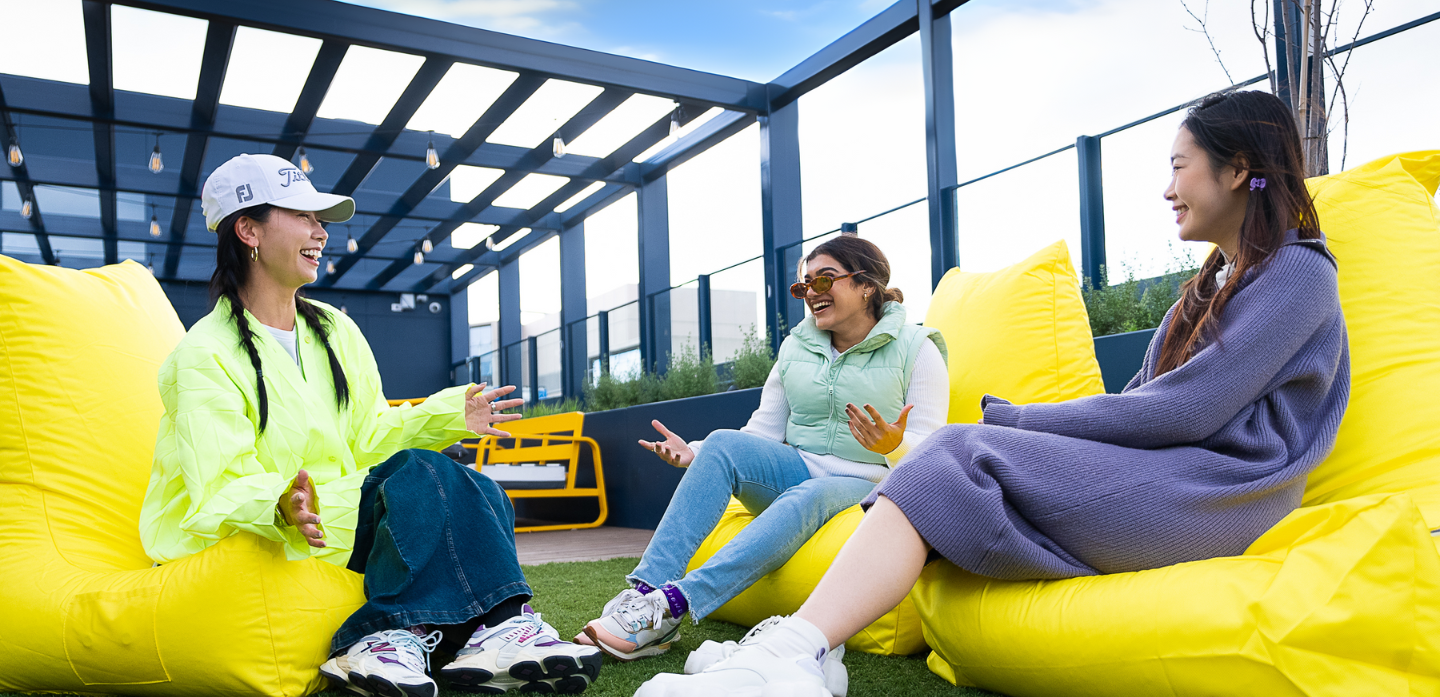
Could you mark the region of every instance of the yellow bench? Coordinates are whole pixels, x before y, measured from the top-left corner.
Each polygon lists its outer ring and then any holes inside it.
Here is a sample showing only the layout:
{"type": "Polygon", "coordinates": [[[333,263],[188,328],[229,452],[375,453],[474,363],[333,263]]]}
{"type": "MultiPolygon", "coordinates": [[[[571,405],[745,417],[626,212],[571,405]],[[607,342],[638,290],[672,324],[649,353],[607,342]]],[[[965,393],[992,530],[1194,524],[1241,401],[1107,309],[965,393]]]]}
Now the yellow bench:
{"type": "MultiPolygon", "coordinates": [[[[517,526],[515,532],[524,532],[592,528],[603,524],[608,515],[601,454],[598,445],[593,439],[582,436],[584,412],[570,412],[498,424],[498,428],[512,434],[510,438],[482,437],[476,442],[463,442],[463,447],[477,452],[474,468],[495,478],[512,500],[528,498],[597,498],[599,507],[598,517],[591,523],[517,526]],[[549,482],[522,477],[511,479],[496,471],[484,472],[485,466],[531,470],[535,468],[551,466],[565,469],[563,480],[550,480],[559,486],[543,486],[549,482]],[[594,462],[595,484],[592,488],[576,485],[582,449],[589,446],[594,462]],[[537,488],[520,488],[525,485],[541,485],[537,488]]],[[[424,398],[388,400],[392,407],[407,403],[414,405],[423,402],[424,398]]]]}

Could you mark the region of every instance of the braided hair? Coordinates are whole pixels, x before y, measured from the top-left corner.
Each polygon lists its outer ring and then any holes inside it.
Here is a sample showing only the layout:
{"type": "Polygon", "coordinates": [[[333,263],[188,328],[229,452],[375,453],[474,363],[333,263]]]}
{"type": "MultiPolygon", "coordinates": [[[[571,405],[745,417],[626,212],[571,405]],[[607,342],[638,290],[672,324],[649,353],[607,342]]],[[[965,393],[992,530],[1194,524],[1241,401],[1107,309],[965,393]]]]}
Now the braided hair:
{"type": "MultiPolygon", "coordinates": [[[[249,280],[253,262],[249,258],[252,249],[240,240],[235,230],[240,217],[247,217],[261,223],[267,222],[274,209],[270,204],[264,204],[237,211],[224,219],[218,226],[217,258],[216,267],[209,284],[212,303],[223,297],[229,302],[231,315],[236,325],[241,342],[255,371],[256,377],[260,423],[259,429],[262,434],[268,422],[268,399],[261,360],[255,342],[255,333],[246,315],[240,291],[249,280]]],[[[329,339],[333,328],[333,318],[329,312],[307,300],[297,292],[296,299],[297,314],[317,333],[326,351],[334,383],[337,408],[349,405],[350,392],[347,378],[329,339]]]]}

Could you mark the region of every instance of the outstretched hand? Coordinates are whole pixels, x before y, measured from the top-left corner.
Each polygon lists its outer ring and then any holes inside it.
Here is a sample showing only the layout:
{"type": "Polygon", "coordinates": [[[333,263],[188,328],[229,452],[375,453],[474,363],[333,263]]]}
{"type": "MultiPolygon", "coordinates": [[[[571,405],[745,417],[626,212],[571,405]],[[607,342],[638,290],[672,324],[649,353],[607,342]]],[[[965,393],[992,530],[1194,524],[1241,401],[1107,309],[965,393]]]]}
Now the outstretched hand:
{"type": "Polygon", "coordinates": [[[507,414],[497,413],[507,409],[523,406],[524,402],[520,399],[497,401],[501,397],[509,394],[515,390],[515,386],[504,386],[485,393],[486,383],[481,383],[471,387],[466,393],[465,412],[466,428],[477,435],[487,435],[499,437],[510,437],[509,433],[494,428],[491,424],[521,419],[521,414],[507,414]]]}
{"type": "Polygon", "coordinates": [[[318,513],[317,498],[313,481],[306,470],[301,469],[288,489],[282,494],[278,503],[282,519],[286,525],[298,526],[300,532],[311,547],[320,548],[326,547],[323,531],[319,527],[321,519],[318,513]]]}
{"type": "Polygon", "coordinates": [[[884,455],[893,451],[901,444],[906,427],[908,414],[914,405],[907,405],[902,409],[896,422],[888,423],[875,408],[868,404],[864,406],[864,413],[853,404],[847,403],[846,412],[849,417],[849,429],[857,441],[868,450],[884,455]]]}
{"type": "Polygon", "coordinates": [[[659,420],[652,420],[652,426],[664,436],[666,440],[651,442],[642,440],[638,441],[640,446],[654,453],[669,464],[682,468],[687,468],[694,458],[694,453],[685,441],[669,430],[659,420]]]}

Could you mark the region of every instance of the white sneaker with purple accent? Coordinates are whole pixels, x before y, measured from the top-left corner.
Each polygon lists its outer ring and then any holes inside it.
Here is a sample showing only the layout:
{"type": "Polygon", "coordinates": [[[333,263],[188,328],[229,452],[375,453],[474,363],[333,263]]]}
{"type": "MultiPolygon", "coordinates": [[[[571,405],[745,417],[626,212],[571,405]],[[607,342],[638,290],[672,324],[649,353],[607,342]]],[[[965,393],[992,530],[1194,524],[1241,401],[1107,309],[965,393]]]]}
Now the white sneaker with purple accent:
{"type": "Polygon", "coordinates": [[[372,697],[372,693],[351,683],[349,678],[350,668],[348,652],[342,652],[324,663],[319,669],[321,673],[331,684],[335,688],[360,697],[372,697]]]}
{"type": "MultiPolygon", "coordinates": [[[[767,631],[780,625],[786,616],[773,616],[754,626],[738,643],[734,641],[718,642],[707,640],[688,655],[684,670],[685,674],[699,674],[710,666],[728,658],[736,652],[740,647],[758,643],[763,639],[767,631]]],[[[822,666],[826,688],[836,697],[846,697],[848,690],[848,672],[843,662],[846,647],[842,645],[826,653],[822,666]]]]}
{"type": "Polygon", "coordinates": [[[426,635],[419,628],[396,630],[388,630],[366,636],[350,648],[345,655],[350,687],[387,697],[435,697],[438,687],[428,674],[429,656],[441,639],[441,632],[436,631],[426,635]]]}
{"type": "Polygon", "coordinates": [[[492,628],[479,627],[453,662],[440,669],[440,675],[456,690],[496,694],[516,689],[527,692],[574,694],[582,692],[599,677],[603,656],[597,648],[562,641],[556,631],[526,604],[521,614],[492,628]]]}

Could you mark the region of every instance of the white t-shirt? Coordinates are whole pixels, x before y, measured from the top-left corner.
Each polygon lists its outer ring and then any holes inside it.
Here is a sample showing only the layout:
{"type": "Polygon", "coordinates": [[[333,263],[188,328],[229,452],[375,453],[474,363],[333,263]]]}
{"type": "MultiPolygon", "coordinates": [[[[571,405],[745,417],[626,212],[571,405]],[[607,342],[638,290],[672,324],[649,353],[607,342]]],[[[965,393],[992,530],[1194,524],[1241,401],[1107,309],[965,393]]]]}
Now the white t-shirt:
{"type": "Polygon", "coordinates": [[[266,325],[262,325],[286,350],[287,352],[298,365],[297,338],[297,330],[293,329],[288,331],[282,330],[266,325]]]}

